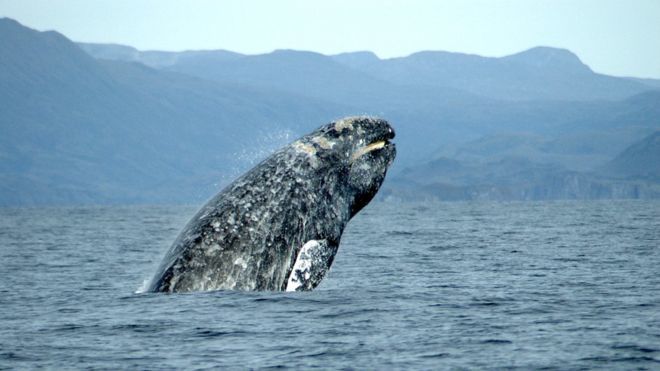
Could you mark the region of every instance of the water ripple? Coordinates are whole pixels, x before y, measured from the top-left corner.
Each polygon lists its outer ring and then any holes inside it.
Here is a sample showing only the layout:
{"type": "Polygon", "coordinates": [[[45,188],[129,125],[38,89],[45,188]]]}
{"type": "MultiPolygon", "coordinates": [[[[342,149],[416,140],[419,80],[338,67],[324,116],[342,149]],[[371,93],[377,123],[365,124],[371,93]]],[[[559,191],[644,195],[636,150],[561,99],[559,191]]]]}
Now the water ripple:
{"type": "Polygon", "coordinates": [[[660,367],[660,274],[660,202],[656,201],[576,202],[392,204],[372,203],[348,225],[331,271],[315,292],[301,293],[210,292],[180,295],[132,294],[150,276],[179,230],[196,208],[159,206],[0,209],[0,276],[4,280],[0,292],[0,369],[259,369],[263,368],[328,369],[653,369],[660,367]]]}

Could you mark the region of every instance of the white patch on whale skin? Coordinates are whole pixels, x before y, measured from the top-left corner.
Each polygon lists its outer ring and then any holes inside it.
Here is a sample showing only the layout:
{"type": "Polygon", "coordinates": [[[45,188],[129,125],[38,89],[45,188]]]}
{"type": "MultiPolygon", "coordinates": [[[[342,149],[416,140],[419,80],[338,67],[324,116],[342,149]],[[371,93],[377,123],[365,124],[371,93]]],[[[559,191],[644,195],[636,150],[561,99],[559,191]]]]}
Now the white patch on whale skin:
{"type": "Polygon", "coordinates": [[[318,144],[320,148],[327,150],[327,149],[331,149],[337,144],[333,141],[331,141],[322,136],[317,136],[312,139],[314,143],[318,144]]]}
{"type": "Polygon", "coordinates": [[[214,243],[210,245],[204,252],[205,255],[210,257],[215,255],[222,250],[221,246],[217,243],[214,243]]]}
{"type": "Polygon", "coordinates": [[[313,145],[299,141],[293,142],[293,146],[298,152],[302,152],[307,154],[311,156],[316,155],[316,150],[313,145]]]}
{"type": "Polygon", "coordinates": [[[317,150],[314,145],[300,141],[293,142],[293,146],[298,153],[302,153],[307,155],[310,164],[313,168],[317,168],[318,166],[317,150]]]}
{"type": "Polygon", "coordinates": [[[313,261],[312,250],[317,249],[321,247],[317,240],[311,240],[304,244],[299,253],[295,262],[291,273],[289,277],[286,289],[286,292],[295,291],[305,283],[300,278],[310,279],[313,261]]]}
{"type": "Polygon", "coordinates": [[[234,264],[239,266],[243,269],[246,269],[247,267],[247,262],[241,257],[237,257],[239,258],[235,259],[234,264]]]}
{"type": "Polygon", "coordinates": [[[340,132],[344,130],[344,129],[353,130],[353,123],[356,119],[352,117],[348,118],[347,118],[339,120],[335,122],[334,129],[336,132],[340,132]]]}

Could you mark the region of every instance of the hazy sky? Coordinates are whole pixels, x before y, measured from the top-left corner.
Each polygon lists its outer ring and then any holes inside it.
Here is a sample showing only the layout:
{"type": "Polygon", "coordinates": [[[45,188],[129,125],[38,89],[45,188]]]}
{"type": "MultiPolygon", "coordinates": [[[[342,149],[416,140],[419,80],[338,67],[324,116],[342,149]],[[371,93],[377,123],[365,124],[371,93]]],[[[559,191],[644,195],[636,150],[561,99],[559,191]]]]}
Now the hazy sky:
{"type": "Polygon", "coordinates": [[[224,49],[253,54],[284,48],[318,51],[325,54],[369,49],[382,57],[403,56],[419,50],[443,50],[478,54],[488,56],[502,56],[540,45],[568,48],[596,71],[613,75],[660,78],[660,0],[463,0],[459,1],[389,0],[316,1],[310,0],[175,1],[171,0],[0,0],[0,16],[11,17],[30,27],[42,30],[54,29],[76,41],[121,43],[143,49],[173,50],[196,49],[224,49]]]}

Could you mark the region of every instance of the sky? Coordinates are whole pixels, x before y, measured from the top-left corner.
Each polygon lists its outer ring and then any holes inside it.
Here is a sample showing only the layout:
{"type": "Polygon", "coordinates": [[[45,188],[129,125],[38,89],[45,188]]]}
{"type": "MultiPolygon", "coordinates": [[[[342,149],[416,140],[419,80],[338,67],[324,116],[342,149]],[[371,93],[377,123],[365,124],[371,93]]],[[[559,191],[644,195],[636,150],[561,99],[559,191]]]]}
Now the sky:
{"type": "Polygon", "coordinates": [[[372,51],[382,58],[405,56],[421,50],[440,50],[496,57],[512,54],[537,46],[549,46],[570,49],[595,71],[611,75],[660,78],[660,0],[358,0],[247,0],[237,1],[188,0],[0,0],[0,17],[10,17],[29,27],[41,30],[55,30],[76,41],[126,44],[144,50],[224,49],[249,54],[266,53],[276,49],[310,50],[326,54],[364,50],[372,51]]]}

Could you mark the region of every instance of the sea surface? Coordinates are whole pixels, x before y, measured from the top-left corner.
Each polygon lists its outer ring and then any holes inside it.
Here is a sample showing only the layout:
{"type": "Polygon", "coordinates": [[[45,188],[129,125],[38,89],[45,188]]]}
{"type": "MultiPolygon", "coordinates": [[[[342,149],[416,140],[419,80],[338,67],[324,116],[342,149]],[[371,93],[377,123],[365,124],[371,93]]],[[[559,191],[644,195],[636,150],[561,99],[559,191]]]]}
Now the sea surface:
{"type": "Polygon", "coordinates": [[[569,201],[543,202],[373,203],[349,223],[331,271],[316,291],[300,293],[246,292],[213,292],[173,295],[136,293],[145,280],[150,278],[171,242],[197,208],[178,206],[27,208],[0,209],[0,368],[17,369],[175,369],[292,367],[296,368],[419,369],[490,368],[525,369],[660,369],[660,201],[569,201]]]}

